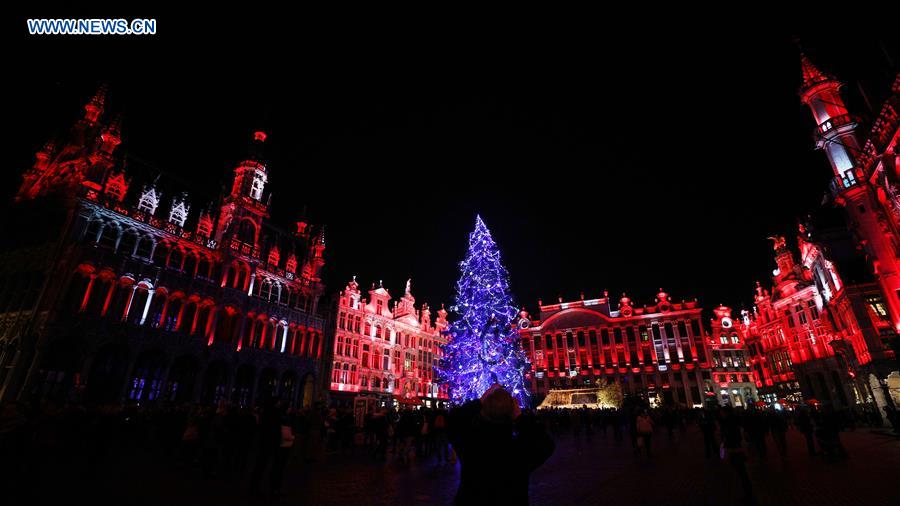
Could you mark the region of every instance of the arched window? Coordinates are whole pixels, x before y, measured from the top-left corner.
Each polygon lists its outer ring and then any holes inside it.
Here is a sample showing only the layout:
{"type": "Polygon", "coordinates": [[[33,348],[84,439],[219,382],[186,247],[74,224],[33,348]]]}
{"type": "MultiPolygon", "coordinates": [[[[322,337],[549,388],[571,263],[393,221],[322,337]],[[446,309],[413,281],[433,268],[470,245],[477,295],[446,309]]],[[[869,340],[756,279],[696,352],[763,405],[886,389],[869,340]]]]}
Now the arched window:
{"type": "Polygon", "coordinates": [[[192,252],[188,252],[185,256],[184,261],[183,271],[190,276],[194,276],[196,271],[197,261],[196,256],[192,252]]]}
{"type": "Polygon", "coordinates": [[[252,334],[251,347],[257,348],[261,346],[262,342],[265,325],[263,321],[259,319],[253,321],[252,334]]]}
{"type": "Polygon", "coordinates": [[[168,267],[173,269],[180,270],[182,269],[183,259],[183,255],[180,249],[176,247],[172,249],[172,250],[169,256],[168,267]]]}
{"type": "Polygon", "coordinates": [[[168,255],[169,254],[170,246],[169,244],[161,243],[157,245],[153,254],[153,263],[160,266],[165,266],[168,255]]]}
{"type": "Polygon", "coordinates": [[[315,357],[316,353],[317,345],[317,335],[314,331],[309,331],[309,338],[310,344],[309,349],[307,353],[309,357],[315,357]]]}
{"type": "Polygon", "coordinates": [[[128,322],[136,325],[140,324],[144,314],[144,310],[151,295],[149,291],[149,287],[144,283],[140,283],[134,293],[129,310],[127,320],[128,322]]]}
{"type": "Polygon", "coordinates": [[[137,244],[140,239],[136,231],[130,230],[123,233],[122,237],[119,244],[119,252],[124,255],[130,256],[134,254],[137,244]]]}
{"type": "Polygon", "coordinates": [[[164,330],[171,331],[175,331],[178,321],[178,316],[184,303],[184,299],[180,296],[175,297],[171,297],[168,302],[165,315],[161,325],[164,330]]]}
{"type": "Polygon", "coordinates": [[[103,222],[98,219],[93,219],[88,225],[86,229],[85,236],[85,241],[92,243],[96,243],[99,239],[103,226],[103,222]]]}
{"type": "Polygon", "coordinates": [[[153,252],[153,242],[152,238],[148,236],[148,237],[139,238],[138,243],[135,254],[136,256],[149,259],[153,252]]]}
{"type": "Polygon", "coordinates": [[[117,246],[118,240],[120,236],[119,228],[113,224],[109,224],[103,228],[98,245],[99,247],[110,250],[115,251],[117,246]]]}
{"type": "Polygon", "coordinates": [[[267,278],[257,278],[254,289],[253,288],[254,295],[264,299],[268,299],[269,292],[271,283],[267,278]]]}
{"type": "Polygon", "coordinates": [[[240,290],[244,290],[249,276],[249,268],[244,265],[240,264],[236,264],[234,267],[235,270],[234,275],[234,287],[240,290]]]}
{"type": "Polygon", "coordinates": [[[204,279],[211,279],[211,265],[209,261],[205,256],[201,256],[197,264],[197,276],[204,279]]]}

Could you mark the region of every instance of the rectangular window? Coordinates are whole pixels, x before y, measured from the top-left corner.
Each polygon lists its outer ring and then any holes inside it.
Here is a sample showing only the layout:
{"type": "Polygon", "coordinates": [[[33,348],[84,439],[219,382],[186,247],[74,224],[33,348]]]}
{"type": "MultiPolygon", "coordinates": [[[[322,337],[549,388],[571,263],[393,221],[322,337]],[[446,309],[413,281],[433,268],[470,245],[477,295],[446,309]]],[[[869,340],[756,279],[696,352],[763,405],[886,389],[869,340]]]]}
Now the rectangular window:
{"type": "Polygon", "coordinates": [[[696,348],[697,352],[697,360],[703,364],[707,360],[705,351],[706,349],[705,345],[702,341],[702,338],[698,343],[696,348]]]}
{"type": "Polygon", "coordinates": [[[608,329],[604,328],[605,329],[601,329],[601,341],[603,345],[604,346],[608,346],[610,345],[609,338],[609,333],[608,329]]]}
{"type": "Polygon", "coordinates": [[[819,319],[819,314],[818,309],[814,300],[809,300],[808,303],[808,307],[811,317],[814,321],[819,319]]]}
{"type": "Polygon", "coordinates": [[[798,304],[795,307],[795,311],[799,318],[800,324],[803,325],[807,324],[807,317],[803,309],[802,305],[798,304]]]}
{"type": "Polygon", "coordinates": [[[701,336],[703,335],[700,331],[700,327],[699,320],[695,319],[691,319],[691,325],[692,335],[696,337],[701,336]]]}
{"type": "Polygon", "coordinates": [[[644,346],[642,347],[643,353],[643,364],[646,365],[651,365],[653,364],[652,353],[650,346],[644,346]]]}

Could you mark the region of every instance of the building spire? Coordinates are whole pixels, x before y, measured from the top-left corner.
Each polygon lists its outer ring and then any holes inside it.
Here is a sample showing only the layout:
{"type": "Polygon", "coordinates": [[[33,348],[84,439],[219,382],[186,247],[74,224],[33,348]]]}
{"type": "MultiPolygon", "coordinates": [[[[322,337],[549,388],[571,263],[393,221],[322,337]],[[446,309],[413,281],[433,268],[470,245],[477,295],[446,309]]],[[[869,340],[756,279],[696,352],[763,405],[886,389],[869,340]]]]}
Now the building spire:
{"type": "Polygon", "coordinates": [[[804,52],[800,52],[800,57],[801,61],[802,81],[801,90],[806,90],[817,84],[828,81],[834,80],[834,77],[822,71],[814,65],[804,52]]]}
{"type": "Polygon", "coordinates": [[[107,91],[107,85],[104,83],[99,86],[97,91],[88,104],[85,105],[85,120],[91,123],[95,123],[103,111],[106,99],[107,91]]]}

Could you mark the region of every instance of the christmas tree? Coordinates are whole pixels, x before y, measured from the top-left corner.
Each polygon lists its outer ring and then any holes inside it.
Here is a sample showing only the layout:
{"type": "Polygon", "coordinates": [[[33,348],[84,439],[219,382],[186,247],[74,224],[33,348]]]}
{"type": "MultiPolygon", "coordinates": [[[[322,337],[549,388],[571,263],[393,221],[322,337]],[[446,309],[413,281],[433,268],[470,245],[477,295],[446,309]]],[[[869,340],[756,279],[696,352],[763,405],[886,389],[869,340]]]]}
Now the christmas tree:
{"type": "Polygon", "coordinates": [[[493,383],[498,383],[507,389],[522,406],[527,405],[529,395],[524,385],[525,356],[518,344],[518,334],[512,324],[518,312],[509,293],[508,273],[501,262],[499,251],[483,221],[477,216],[474,231],[470,234],[468,252],[460,265],[461,275],[457,283],[455,305],[450,308],[458,317],[449,328],[451,339],[445,348],[444,359],[439,369],[440,378],[449,386],[452,401],[456,404],[479,398],[493,383]]]}

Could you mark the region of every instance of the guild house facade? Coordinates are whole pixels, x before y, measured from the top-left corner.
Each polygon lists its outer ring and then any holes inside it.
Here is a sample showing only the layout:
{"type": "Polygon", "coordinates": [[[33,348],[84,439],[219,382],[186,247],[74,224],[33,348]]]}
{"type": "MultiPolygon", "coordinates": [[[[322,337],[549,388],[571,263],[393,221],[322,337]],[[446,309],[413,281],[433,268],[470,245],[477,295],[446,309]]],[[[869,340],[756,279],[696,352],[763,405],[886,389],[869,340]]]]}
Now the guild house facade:
{"type": "Polygon", "coordinates": [[[325,246],[324,228],[297,219],[288,231],[269,221],[268,167],[264,158],[265,132],[255,132],[247,157],[235,165],[226,192],[217,202],[196,204],[183,189],[166,185],[166,179],[134,180],[121,149],[120,119],[107,113],[106,94],[102,88],[85,106],[83,114],[66,137],[50,141],[37,153],[34,165],[27,171],[3,226],[6,233],[0,264],[0,399],[40,399],[94,403],[230,402],[247,406],[275,396],[294,406],[309,405],[324,395],[324,373],[318,362],[325,349],[325,320],[319,314],[325,246]]]}

